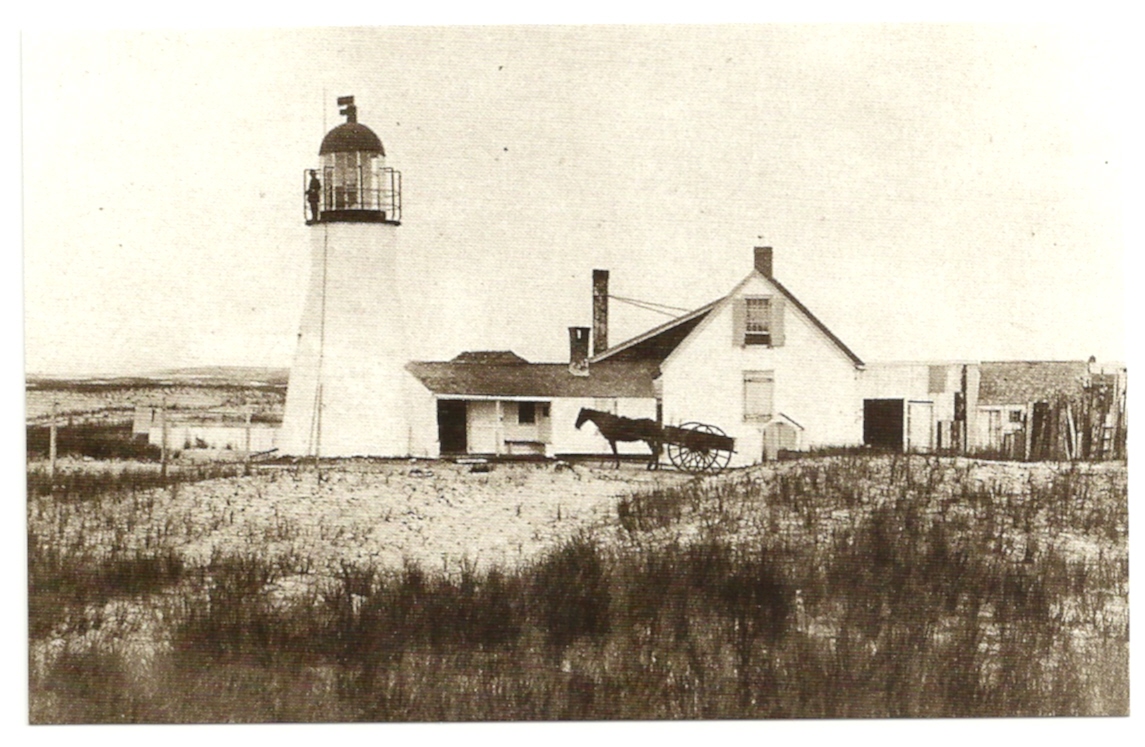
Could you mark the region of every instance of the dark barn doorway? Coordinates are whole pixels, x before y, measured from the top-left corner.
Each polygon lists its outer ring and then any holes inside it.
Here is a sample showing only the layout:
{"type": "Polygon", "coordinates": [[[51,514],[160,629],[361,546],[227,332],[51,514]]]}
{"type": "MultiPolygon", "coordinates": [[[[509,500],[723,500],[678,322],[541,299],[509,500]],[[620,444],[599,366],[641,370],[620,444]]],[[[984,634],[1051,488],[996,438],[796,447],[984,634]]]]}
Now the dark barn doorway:
{"type": "Polygon", "coordinates": [[[865,399],[864,404],[863,439],[865,445],[877,448],[901,451],[903,447],[904,399],[865,399]]]}
{"type": "Polygon", "coordinates": [[[467,454],[467,403],[463,400],[439,400],[437,404],[438,409],[437,413],[440,447],[441,454],[467,454]]]}

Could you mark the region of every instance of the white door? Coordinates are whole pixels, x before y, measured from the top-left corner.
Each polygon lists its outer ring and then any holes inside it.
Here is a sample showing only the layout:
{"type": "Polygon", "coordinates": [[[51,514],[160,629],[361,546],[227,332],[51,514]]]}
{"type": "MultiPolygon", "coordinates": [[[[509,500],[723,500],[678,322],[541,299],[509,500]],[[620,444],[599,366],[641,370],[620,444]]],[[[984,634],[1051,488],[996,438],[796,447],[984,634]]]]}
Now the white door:
{"type": "Polygon", "coordinates": [[[934,406],[932,402],[918,402],[912,401],[908,403],[907,422],[907,451],[930,452],[933,448],[934,406]]]}
{"type": "Polygon", "coordinates": [[[1000,449],[1002,446],[1002,412],[999,410],[992,410],[988,412],[988,448],[995,449],[1000,449]]]}
{"type": "Polygon", "coordinates": [[[469,401],[467,409],[467,425],[468,452],[486,454],[499,453],[500,413],[499,403],[494,401],[469,401]]]}

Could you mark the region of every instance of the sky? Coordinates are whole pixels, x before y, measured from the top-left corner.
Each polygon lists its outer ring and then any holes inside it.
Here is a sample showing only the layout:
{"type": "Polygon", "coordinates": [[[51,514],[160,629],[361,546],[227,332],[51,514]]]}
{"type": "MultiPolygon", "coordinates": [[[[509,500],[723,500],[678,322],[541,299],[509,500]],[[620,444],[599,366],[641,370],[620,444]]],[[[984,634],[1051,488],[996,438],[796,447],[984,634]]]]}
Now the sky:
{"type": "MultiPolygon", "coordinates": [[[[360,120],[378,134],[404,185],[398,264],[415,359],[447,359],[464,350],[511,349],[531,360],[567,360],[567,326],[591,324],[591,271],[610,269],[612,294],[690,309],[722,296],[751,270],[753,245],[774,246],[776,276],[863,360],[1125,359],[1123,60],[1109,29],[1070,26],[784,24],[692,26],[502,26],[244,30],[27,32],[21,36],[22,189],[25,370],[61,374],[123,373],[199,365],[290,366],[311,262],[302,191],[304,170],[316,166],[323,133],[340,122],[335,98],[354,95],[360,120]]],[[[668,318],[613,301],[611,340],[617,342],[668,318]]]]}

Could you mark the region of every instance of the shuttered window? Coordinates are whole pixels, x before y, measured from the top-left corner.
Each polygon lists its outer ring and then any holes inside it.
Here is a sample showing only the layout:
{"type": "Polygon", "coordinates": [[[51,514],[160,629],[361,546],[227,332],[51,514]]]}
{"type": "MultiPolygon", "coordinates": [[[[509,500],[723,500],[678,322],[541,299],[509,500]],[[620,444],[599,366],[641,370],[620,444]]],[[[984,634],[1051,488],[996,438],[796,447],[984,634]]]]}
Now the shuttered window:
{"type": "Polygon", "coordinates": [[[746,299],[745,338],[745,344],[770,345],[771,341],[770,329],[771,323],[771,307],[769,298],[750,297],[746,299]]]}
{"type": "Polygon", "coordinates": [[[750,371],[744,373],[744,420],[755,421],[769,420],[774,414],[774,371],[750,371]]]}
{"type": "Polygon", "coordinates": [[[938,393],[946,392],[947,370],[946,366],[937,365],[929,367],[928,393],[934,394],[938,393]]]}
{"type": "Polygon", "coordinates": [[[753,296],[735,300],[733,307],[733,331],[735,344],[739,346],[755,345],[773,347],[781,347],[784,343],[784,299],[779,296],[753,296]]]}

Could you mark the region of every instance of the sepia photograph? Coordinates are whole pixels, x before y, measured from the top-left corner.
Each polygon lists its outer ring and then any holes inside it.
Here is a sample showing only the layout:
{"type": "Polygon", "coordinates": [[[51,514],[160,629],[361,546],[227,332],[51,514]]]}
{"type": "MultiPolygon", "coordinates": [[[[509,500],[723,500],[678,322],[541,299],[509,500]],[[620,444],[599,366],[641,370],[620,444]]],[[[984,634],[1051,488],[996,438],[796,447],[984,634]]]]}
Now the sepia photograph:
{"type": "Polygon", "coordinates": [[[960,719],[1130,715],[1128,434],[1123,37],[1106,28],[1063,24],[763,23],[697,25],[432,25],[224,29],[24,30],[19,51],[25,466],[27,724],[135,724],[960,719]]]}

